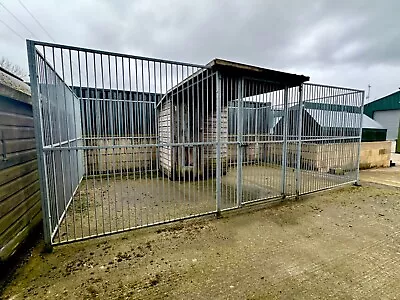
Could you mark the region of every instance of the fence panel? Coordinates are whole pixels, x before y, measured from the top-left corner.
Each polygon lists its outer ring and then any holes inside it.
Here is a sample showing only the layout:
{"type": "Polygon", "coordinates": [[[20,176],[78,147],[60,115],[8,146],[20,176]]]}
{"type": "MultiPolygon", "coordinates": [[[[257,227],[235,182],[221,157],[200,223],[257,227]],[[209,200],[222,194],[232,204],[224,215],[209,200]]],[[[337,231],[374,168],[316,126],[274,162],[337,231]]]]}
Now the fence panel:
{"type": "Polygon", "coordinates": [[[294,75],[264,69],[261,76],[240,65],[224,62],[217,69],[215,61],[206,66],[37,42],[28,41],[28,49],[38,145],[38,155],[45,223],[46,241],[50,244],[58,244],[212,213],[216,214],[254,202],[298,195],[358,180],[358,161],[363,92],[291,81],[294,75]],[[276,76],[275,81],[265,79],[268,74],[276,76]]]}

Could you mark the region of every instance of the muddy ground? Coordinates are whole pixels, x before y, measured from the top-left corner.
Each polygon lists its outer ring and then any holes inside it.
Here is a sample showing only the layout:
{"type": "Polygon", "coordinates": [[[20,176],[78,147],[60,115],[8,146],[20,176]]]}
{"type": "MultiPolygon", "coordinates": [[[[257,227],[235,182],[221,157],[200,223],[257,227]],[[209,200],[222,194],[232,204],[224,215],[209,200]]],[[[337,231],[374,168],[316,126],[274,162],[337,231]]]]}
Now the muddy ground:
{"type": "Polygon", "coordinates": [[[307,196],[299,200],[288,200],[280,204],[254,206],[224,214],[223,218],[205,217],[169,225],[137,230],[121,234],[56,247],[51,254],[42,253],[43,244],[34,248],[28,261],[15,272],[11,281],[3,292],[3,299],[127,299],[293,299],[320,299],[324,298],[349,299],[394,299],[400,295],[400,216],[400,188],[365,183],[362,187],[346,187],[307,196]]]}

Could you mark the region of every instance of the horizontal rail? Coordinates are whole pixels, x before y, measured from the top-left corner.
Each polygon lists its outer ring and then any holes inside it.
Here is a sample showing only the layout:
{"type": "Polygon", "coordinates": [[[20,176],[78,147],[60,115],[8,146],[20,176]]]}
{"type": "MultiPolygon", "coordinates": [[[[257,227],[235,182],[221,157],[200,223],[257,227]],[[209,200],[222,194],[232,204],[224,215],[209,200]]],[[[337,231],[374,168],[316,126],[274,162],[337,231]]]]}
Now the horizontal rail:
{"type": "MultiPolygon", "coordinates": [[[[167,225],[175,222],[187,220],[200,217],[204,217],[204,216],[216,214],[216,211],[210,211],[205,213],[195,214],[179,218],[176,218],[168,220],[151,223],[143,225],[136,226],[125,228],[119,230],[115,230],[83,237],[78,237],[72,240],[75,241],[83,241],[99,237],[107,236],[134,230],[142,229],[152,227],[159,225],[167,225]]],[[[54,245],[61,245],[66,244],[71,242],[72,241],[63,240],[65,241],[56,242],[52,241],[53,246],[54,245]]]]}
{"type": "Polygon", "coordinates": [[[54,147],[58,147],[62,145],[69,144],[72,142],[76,142],[80,140],[84,140],[84,138],[80,137],[76,138],[75,138],[68,140],[53,144],[43,146],[43,149],[47,149],[46,148],[50,149],[54,147]]]}
{"type": "Polygon", "coordinates": [[[42,149],[47,152],[54,151],[58,151],[81,150],[90,150],[109,149],[132,148],[136,148],[159,147],[164,147],[169,146],[174,147],[185,146],[189,147],[194,146],[214,146],[218,144],[218,142],[214,141],[216,142],[210,142],[188,143],[176,143],[154,144],[147,144],[125,145],[120,145],[98,146],[78,146],[66,147],[46,148],[42,149]]]}
{"type": "MultiPolygon", "coordinates": [[[[170,143],[159,143],[141,144],[113,145],[86,146],[59,147],[59,146],[54,147],[46,146],[42,149],[47,152],[52,151],[84,150],[110,149],[131,148],[163,147],[177,147],[182,146],[186,147],[197,146],[213,146],[217,145],[217,141],[213,142],[204,142],[170,143]]],[[[241,142],[235,141],[222,141],[221,144],[234,145],[244,145],[244,146],[252,144],[276,144],[283,143],[283,140],[271,140],[269,141],[245,141],[241,142]]],[[[347,140],[355,140],[360,138],[356,136],[354,137],[328,137],[324,138],[304,139],[300,140],[303,142],[307,142],[347,140]]],[[[108,138],[111,139],[132,139],[132,137],[119,137],[117,138],[108,138]]],[[[289,136],[288,143],[297,141],[294,136],[292,141],[289,136]]],[[[93,140],[96,140],[96,138],[89,138],[93,140]]],[[[157,138],[155,137],[147,137],[150,138],[157,138]]],[[[66,140],[64,144],[68,143],[66,140]]],[[[84,141],[87,138],[83,138],[84,141]]]]}
{"type": "Polygon", "coordinates": [[[138,56],[102,50],[97,50],[93,49],[67,45],[54,43],[44,42],[39,41],[35,40],[27,40],[33,42],[36,46],[40,46],[56,48],[64,50],[68,50],[79,51],[88,53],[99,54],[109,56],[115,56],[139,60],[143,60],[155,62],[159,63],[172,64],[177,64],[190,67],[204,68],[205,69],[209,68],[208,66],[204,65],[188,63],[183,62],[164,59],[160,59],[147,57],[143,56],[138,56]]]}
{"type": "MultiPolygon", "coordinates": [[[[89,101],[109,102],[114,102],[133,103],[138,103],[143,104],[156,105],[156,102],[154,101],[141,101],[137,100],[121,99],[115,99],[103,98],[97,97],[99,98],[87,97],[81,97],[80,100],[89,101]]],[[[140,91],[139,93],[141,93],[140,91]]]]}
{"type": "MultiPolygon", "coordinates": [[[[332,95],[321,97],[311,98],[304,99],[305,104],[309,102],[315,101],[316,100],[320,100],[324,99],[331,98],[343,97],[352,95],[359,94],[361,95],[361,92],[359,91],[351,91],[346,93],[337,95],[332,95]]],[[[344,106],[356,107],[359,108],[359,106],[342,105],[338,104],[332,104],[330,105],[344,106]]],[[[325,105],[329,105],[328,103],[322,103],[325,105]]]]}
{"type": "Polygon", "coordinates": [[[320,84],[312,83],[303,83],[303,86],[310,86],[321,87],[337,89],[352,91],[359,92],[364,92],[364,90],[355,89],[344,87],[335,86],[329,85],[320,84]]]}

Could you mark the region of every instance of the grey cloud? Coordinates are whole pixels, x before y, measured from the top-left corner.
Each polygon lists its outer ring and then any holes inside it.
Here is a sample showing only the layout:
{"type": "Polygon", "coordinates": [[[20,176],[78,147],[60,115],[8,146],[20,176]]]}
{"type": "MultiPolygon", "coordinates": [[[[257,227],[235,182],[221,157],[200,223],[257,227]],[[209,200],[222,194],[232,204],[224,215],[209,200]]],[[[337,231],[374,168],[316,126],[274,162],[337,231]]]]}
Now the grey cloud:
{"type": "MultiPolygon", "coordinates": [[[[399,83],[396,77],[400,72],[400,20],[397,15],[400,10],[400,1],[394,0],[373,1],[353,0],[326,0],[282,1],[248,0],[234,1],[227,0],[217,1],[209,0],[189,1],[175,0],[165,1],[161,0],[153,1],[142,0],[128,1],[89,0],[69,1],[42,0],[34,3],[25,0],[27,5],[55,38],[57,42],[121,52],[198,63],[206,63],[214,57],[218,57],[310,75],[312,79],[331,80],[327,83],[365,88],[371,82],[377,93],[385,94],[398,87],[399,83]],[[371,74],[368,70],[375,70],[376,74],[371,74]]],[[[23,64],[27,64],[24,55],[25,45],[0,24],[1,54],[18,60],[23,64]]],[[[26,15],[16,1],[9,0],[3,2],[18,15],[24,17],[24,21],[37,32],[41,32],[26,15]]],[[[0,17],[11,19],[4,12],[0,11],[0,17]]]]}

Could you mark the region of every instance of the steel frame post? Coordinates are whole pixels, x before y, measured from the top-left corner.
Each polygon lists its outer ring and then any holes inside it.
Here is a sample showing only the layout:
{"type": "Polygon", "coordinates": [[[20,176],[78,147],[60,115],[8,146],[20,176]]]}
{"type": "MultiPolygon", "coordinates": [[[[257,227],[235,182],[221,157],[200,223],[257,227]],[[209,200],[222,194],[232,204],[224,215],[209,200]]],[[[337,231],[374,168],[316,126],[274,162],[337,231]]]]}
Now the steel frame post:
{"type": "Polygon", "coordinates": [[[302,144],[301,146],[302,132],[302,127],[303,105],[304,107],[303,100],[303,85],[299,85],[299,100],[298,121],[298,126],[297,124],[298,132],[297,149],[297,153],[296,160],[297,158],[296,167],[296,197],[299,197],[300,193],[301,185],[301,150],[302,144]]]}
{"type": "Polygon", "coordinates": [[[237,207],[242,207],[242,173],[243,151],[243,98],[244,80],[239,78],[238,92],[238,96],[239,96],[238,100],[237,119],[237,198],[237,207]]]}
{"type": "Polygon", "coordinates": [[[288,121],[289,123],[288,116],[288,87],[286,86],[284,90],[284,115],[283,120],[284,118],[283,127],[283,137],[282,158],[282,165],[281,186],[281,192],[282,198],[286,198],[286,190],[287,158],[287,145],[288,125],[288,121]]]}
{"type": "Polygon", "coordinates": [[[221,101],[222,96],[221,89],[221,75],[218,71],[216,74],[216,118],[217,128],[216,137],[217,141],[216,148],[216,212],[218,218],[221,214],[221,101]]]}
{"type": "Polygon", "coordinates": [[[33,41],[27,40],[27,49],[29,68],[31,91],[33,113],[34,117],[35,139],[36,143],[38,167],[41,198],[41,202],[43,221],[44,239],[47,250],[52,250],[51,231],[51,216],[49,200],[49,190],[47,176],[47,172],[45,154],[43,150],[44,144],[43,127],[43,123],[41,103],[39,94],[36,53],[35,44],[33,41]]]}
{"type": "Polygon", "coordinates": [[[359,136],[358,147],[357,160],[356,173],[357,171],[356,177],[356,181],[354,184],[354,185],[359,186],[361,186],[360,181],[360,172],[359,168],[360,164],[361,144],[362,138],[362,126],[363,116],[365,96],[365,91],[362,91],[362,101],[360,109],[360,117],[359,136]]]}

